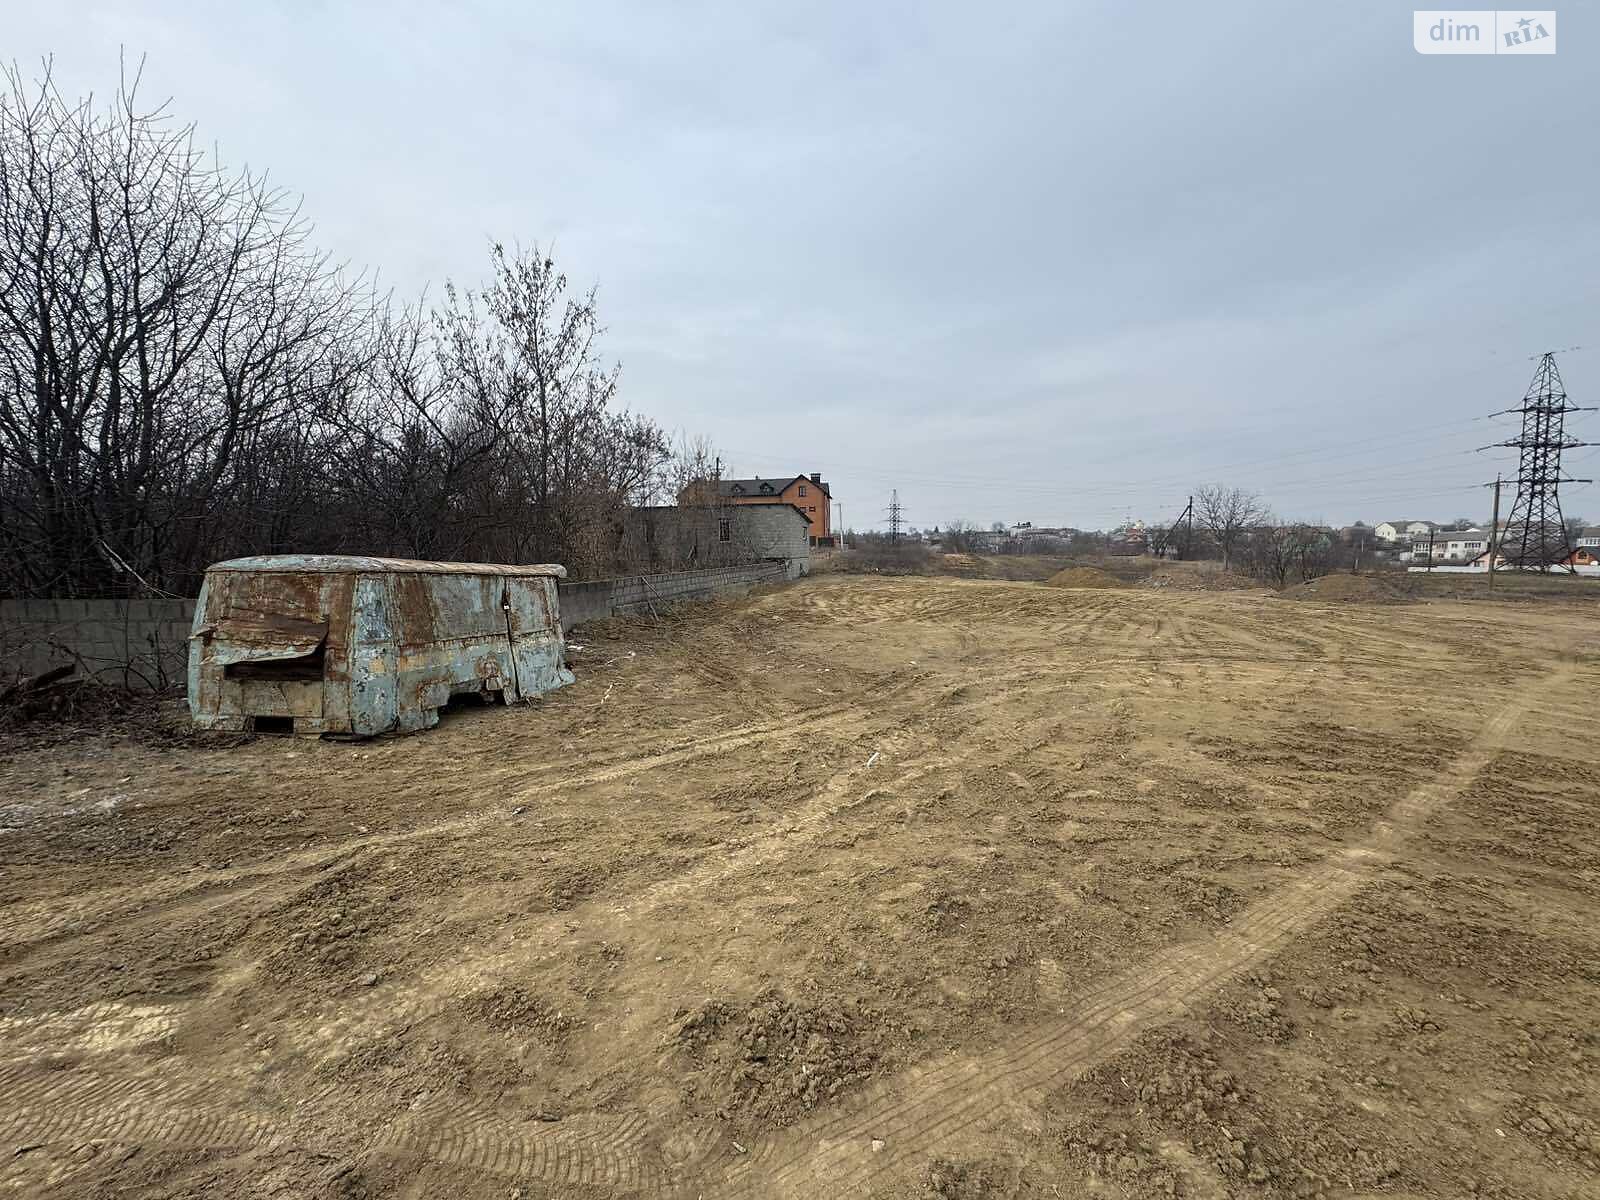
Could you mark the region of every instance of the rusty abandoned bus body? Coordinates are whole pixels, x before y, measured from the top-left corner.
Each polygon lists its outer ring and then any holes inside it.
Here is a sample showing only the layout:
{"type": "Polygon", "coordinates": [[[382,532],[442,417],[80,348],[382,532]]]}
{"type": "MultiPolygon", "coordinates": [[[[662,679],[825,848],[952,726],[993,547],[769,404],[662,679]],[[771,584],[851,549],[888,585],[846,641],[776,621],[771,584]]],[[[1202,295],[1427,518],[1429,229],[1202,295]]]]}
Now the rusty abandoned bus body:
{"type": "Polygon", "coordinates": [[[235,559],[209,567],[196,606],[188,666],[189,705],[197,727],[241,732],[275,725],[298,733],[370,736],[393,730],[409,732],[431,727],[452,695],[475,692],[509,703],[571,683],[559,617],[557,583],[566,573],[560,565],[519,566],[430,562],[356,556],[280,555],[235,559]]]}

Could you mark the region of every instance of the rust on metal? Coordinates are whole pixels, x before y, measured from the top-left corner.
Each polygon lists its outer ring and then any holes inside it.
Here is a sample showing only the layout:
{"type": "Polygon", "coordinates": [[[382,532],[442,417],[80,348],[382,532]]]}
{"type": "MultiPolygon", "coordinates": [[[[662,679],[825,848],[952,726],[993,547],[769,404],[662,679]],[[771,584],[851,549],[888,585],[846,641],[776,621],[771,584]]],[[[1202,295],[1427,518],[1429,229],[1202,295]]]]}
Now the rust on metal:
{"type": "Polygon", "coordinates": [[[370,556],[332,555],[271,555],[247,557],[222,562],[209,567],[207,572],[230,571],[257,574],[297,573],[310,569],[322,574],[366,574],[381,572],[415,575],[442,574],[457,575],[548,576],[560,579],[566,578],[566,568],[559,564],[510,565],[429,561],[370,556]]]}
{"type": "Polygon", "coordinates": [[[203,729],[253,729],[261,717],[289,721],[296,733],[368,736],[392,730],[405,732],[431,727],[452,695],[477,693],[511,703],[569,683],[556,587],[566,570],[557,565],[522,566],[444,563],[357,556],[282,555],[231,560],[209,568],[197,605],[190,649],[189,694],[192,717],[203,729]]]}

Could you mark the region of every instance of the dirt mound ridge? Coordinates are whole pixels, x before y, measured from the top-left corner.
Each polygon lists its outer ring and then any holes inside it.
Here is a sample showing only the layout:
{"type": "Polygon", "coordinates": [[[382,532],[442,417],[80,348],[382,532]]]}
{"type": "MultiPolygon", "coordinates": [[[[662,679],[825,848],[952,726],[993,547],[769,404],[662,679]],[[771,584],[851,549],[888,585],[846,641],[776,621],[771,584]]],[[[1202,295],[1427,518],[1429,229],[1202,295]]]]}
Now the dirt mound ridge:
{"type": "Polygon", "coordinates": [[[1248,590],[1262,585],[1246,576],[1213,568],[1215,564],[1181,563],[1166,563],[1157,567],[1141,586],[1150,588],[1200,592],[1248,590]]]}
{"type": "Polygon", "coordinates": [[[1403,588],[1394,583],[1373,577],[1340,573],[1328,575],[1289,589],[1283,594],[1295,599],[1323,601],[1394,603],[1405,603],[1411,598],[1403,588]]]}
{"type": "Polygon", "coordinates": [[[1126,588],[1129,584],[1098,568],[1080,566],[1063,569],[1044,581],[1046,586],[1068,588],[1126,588]]]}

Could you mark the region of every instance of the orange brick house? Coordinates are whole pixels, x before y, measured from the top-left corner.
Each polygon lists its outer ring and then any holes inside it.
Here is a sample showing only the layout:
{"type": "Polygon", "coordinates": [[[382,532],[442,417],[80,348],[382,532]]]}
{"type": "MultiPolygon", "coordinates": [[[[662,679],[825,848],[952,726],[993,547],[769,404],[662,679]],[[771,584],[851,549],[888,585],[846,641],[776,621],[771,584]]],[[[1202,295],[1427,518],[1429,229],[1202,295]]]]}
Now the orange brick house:
{"type": "MultiPolygon", "coordinates": [[[[743,504],[791,504],[805,514],[809,523],[809,537],[814,546],[822,539],[831,539],[831,490],[819,473],[788,478],[765,479],[759,478],[716,480],[716,500],[722,503],[743,504]]],[[[710,499],[706,494],[712,481],[706,480],[690,484],[679,496],[679,504],[703,503],[710,499]]]]}

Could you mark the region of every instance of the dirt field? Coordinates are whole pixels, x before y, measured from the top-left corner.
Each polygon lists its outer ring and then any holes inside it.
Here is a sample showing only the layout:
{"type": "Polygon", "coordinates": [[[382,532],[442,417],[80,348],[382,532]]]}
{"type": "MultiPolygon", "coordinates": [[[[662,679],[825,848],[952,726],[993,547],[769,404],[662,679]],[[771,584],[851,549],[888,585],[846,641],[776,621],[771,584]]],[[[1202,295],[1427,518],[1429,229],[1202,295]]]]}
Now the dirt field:
{"type": "Polygon", "coordinates": [[[1048,588],[1035,583],[835,575],[669,617],[578,631],[577,684],[528,710],[463,709],[427,735],[356,745],[273,738],[207,749],[102,739],[9,745],[0,774],[0,1190],[22,1196],[789,1197],[1600,1196],[1600,609],[1557,602],[1287,603],[1258,592],[1048,588]]]}

